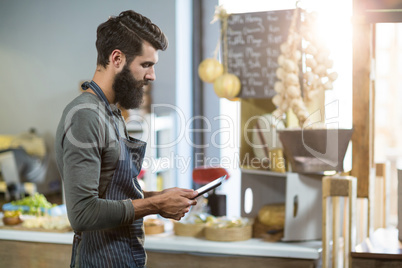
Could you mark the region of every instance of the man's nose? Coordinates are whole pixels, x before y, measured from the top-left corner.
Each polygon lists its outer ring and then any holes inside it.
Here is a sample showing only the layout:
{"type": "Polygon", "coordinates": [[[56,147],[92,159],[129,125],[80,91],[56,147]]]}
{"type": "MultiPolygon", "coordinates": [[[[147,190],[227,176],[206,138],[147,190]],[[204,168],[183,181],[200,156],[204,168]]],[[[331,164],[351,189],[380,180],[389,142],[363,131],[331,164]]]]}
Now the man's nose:
{"type": "Polygon", "coordinates": [[[150,68],[149,69],[145,75],[145,80],[154,81],[156,78],[155,71],[154,67],[150,68]]]}

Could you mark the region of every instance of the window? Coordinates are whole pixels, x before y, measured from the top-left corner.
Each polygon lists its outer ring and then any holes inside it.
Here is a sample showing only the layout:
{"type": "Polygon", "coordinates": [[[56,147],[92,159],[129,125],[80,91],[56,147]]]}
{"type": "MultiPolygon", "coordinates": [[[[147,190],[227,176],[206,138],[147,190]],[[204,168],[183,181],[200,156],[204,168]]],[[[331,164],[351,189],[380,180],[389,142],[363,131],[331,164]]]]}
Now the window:
{"type": "Polygon", "coordinates": [[[390,203],[388,224],[396,227],[398,214],[397,201],[398,196],[397,191],[397,168],[402,169],[402,141],[399,136],[402,131],[402,111],[399,106],[402,101],[402,81],[401,77],[402,69],[402,63],[401,59],[402,51],[402,24],[388,23],[376,24],[376,67],[375,71],[376,77],[375,92],[376,90],[375,101],[375,121],[374,148],[375,154],[374,158],[376,163],[384,162],[388,161],[390,165],[390,173],[389,198],[390,203]]]}
{"type": "MultiPolygon", "coordinates": [[[[334,1],[324,0],[307,0],[305,1],[299,1],[300,7],[309,11],[317,11],[322,22],[320,31],[331,53],[330,57],[334,60],[334,70],[339,74],[338,78],[334,83],[334,89],[326,92],[326,104],[336,102],[337,105],[332,105],[327,107],[327,113],[340,115],[335,120],[340,128],[352,128],[352,27],[351,23],[352,7],[352,1],[346,0],[334,1]],[[331,110],[336,108],[336,112],[331,110]]],[[[238,216],[240,212],[239,209],[240,195],[240,171],[238,167],[239,145],[239,135],[231,135],[223,132],[221,138],[224,142],[227,139],[234,139],[227,144],[233,144],[236,146],[224,146],[221,150],[221,156],[230,159],[230,165],[221,165],[229,170],[231,177],[223,187],[223,191],[228,195],[228,200],[239,200],[238,202],[228,202],[228,216],[238,216]]],[[[224,6],[228,13],[233,13],[252,12],[285,9],[292,9],[296,7],[296,1],[282,0],[283,1],[235,0],[220,0],[219,4],[224,6]]],[[[233,129],[235,133],[239,133],[240,113],[239,102],[233,102],[222,98],[220,105],[221,105],[221,115],[233,118],[233,129]]],[[[351,170],[351,152],[348,152],[345,158],[345,170],[351,170]]],[[[222,120],[221,124],[228,124],[222,120]]],[[[331,119],[331,123],[334,123],[334,119],[331,119]]]]}

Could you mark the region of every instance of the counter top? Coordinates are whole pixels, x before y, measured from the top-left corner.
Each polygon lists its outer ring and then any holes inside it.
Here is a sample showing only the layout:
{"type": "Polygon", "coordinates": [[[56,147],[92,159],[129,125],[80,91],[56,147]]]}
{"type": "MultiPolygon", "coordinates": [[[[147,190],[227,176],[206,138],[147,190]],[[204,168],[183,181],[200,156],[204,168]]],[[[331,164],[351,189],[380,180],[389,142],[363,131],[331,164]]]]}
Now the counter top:
{"type": "Polygon", "coordinates": [[[398,239],[398,229],[393,227],[385,228],[380,228],[374,231],[369,237],[364,240],[361,244],[357,245],[351,253],[351,266],[355,268],[365,268],[388,267],[402,267],[402,243],[398,239]]]}
{"type": "Polygon", "coordinates": [[[398,240],[398,229],[394,228],[379,228],[372,233],[369,238],[367,238],[360,244],[355,247],[354,251],[351,252],[351,256],[354,258],[366,258],[389,259],[397,259],[402,260],[402,242],[398,240]]]}
{"type": "Polygon", "coordinates": [[[12,240],[16,241],[37,242],[47,243],[64,244],[72,244],[73,238],[73,232],[60,233],[54,232],[27,231],[2,229],[4,230],[0,230],[0,240],[12,240]]]}
{"type": "MultiPolygon", "coordinates": [[[[158,235],[147,235],[145,241],[145,246],[146,250],[157,251],[167,251],[210,254],[235,255],[252,256],[290,258],[309,259],[319,259],[321,250],[321,241],[296,242],[292,243],[288,242],[266,242],[260,239],[252,239],[244,241],[232,242],[221,242],[209,241],[205,239],[175,236],[172,232],[168,232],[158,235]]],[[[32,242],[52,243],[59,244],[72,244],[73,236],[73,232],[62,233],[48,232],[28,231],[6,230],[4,229],[0,231],[0,240],[8,240],[32,242]]]]}
{"type": "Polygon", "coordinates": [[[244,241],[230,242],[219,242],[198,238],[176,236],[172,234],[168,234],[162,235],[147,236],[145,240],[145,248],[148,250],[159,250],[174,251],[219,254],[252,256],[271,257],[296,258],[307,259],[319,259],[321,250],[321,241],[295,242],[291,243],[287,242],[266,242],[261,239],[257,239],[255,238],[244,241]]]}

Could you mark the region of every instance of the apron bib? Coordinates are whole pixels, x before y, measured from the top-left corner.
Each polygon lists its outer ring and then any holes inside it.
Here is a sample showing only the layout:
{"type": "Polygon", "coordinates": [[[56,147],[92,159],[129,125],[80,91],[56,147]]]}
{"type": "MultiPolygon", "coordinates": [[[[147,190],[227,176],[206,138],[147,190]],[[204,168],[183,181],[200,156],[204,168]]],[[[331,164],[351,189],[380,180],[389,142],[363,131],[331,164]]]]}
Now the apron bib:
{"type": "MultiPolygon", "coordinates": [[[[75,232],[73,244],[71,267],[117,268],[128,267],[132,268],[137,267],[144,267],[146,260],[146,254],[143,246],[144,241],[143,218],[135,220],[133,224],[121,226],[111,229],[93,231],[75,232]]],[[[138,182],[137,177],[140,172],[146,148],[146,143],[142,141],[132,138],[126,139],[120,136],[116,122],[114,122],[116,133],[119,138],[120,153],[119,160],[112,179],[107,188],[104,198],[110,200],[138,199],[144,198],[142,190],[138,182]]],[[[99,87],[94,81],[86,82],[82,85],[83,89],[91,88],[105,104],[108,111],[114,120],[112,111],[108,102],[105,96],[99,87]]]]}

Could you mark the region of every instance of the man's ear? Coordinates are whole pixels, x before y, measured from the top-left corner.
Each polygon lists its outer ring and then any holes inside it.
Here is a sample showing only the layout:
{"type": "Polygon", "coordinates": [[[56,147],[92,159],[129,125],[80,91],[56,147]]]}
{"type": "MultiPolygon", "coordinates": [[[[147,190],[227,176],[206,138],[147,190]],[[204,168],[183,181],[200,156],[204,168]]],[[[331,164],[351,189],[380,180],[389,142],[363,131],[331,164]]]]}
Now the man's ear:
{"type": "Polygon", "coordinates": [[[110,61],[111,65],[115,68],[117,72],[120,72],[123,68],[125,64],[126,58],[124,54],[124,53],[117,49],[113,50],[110,56],[110,61]]]}

